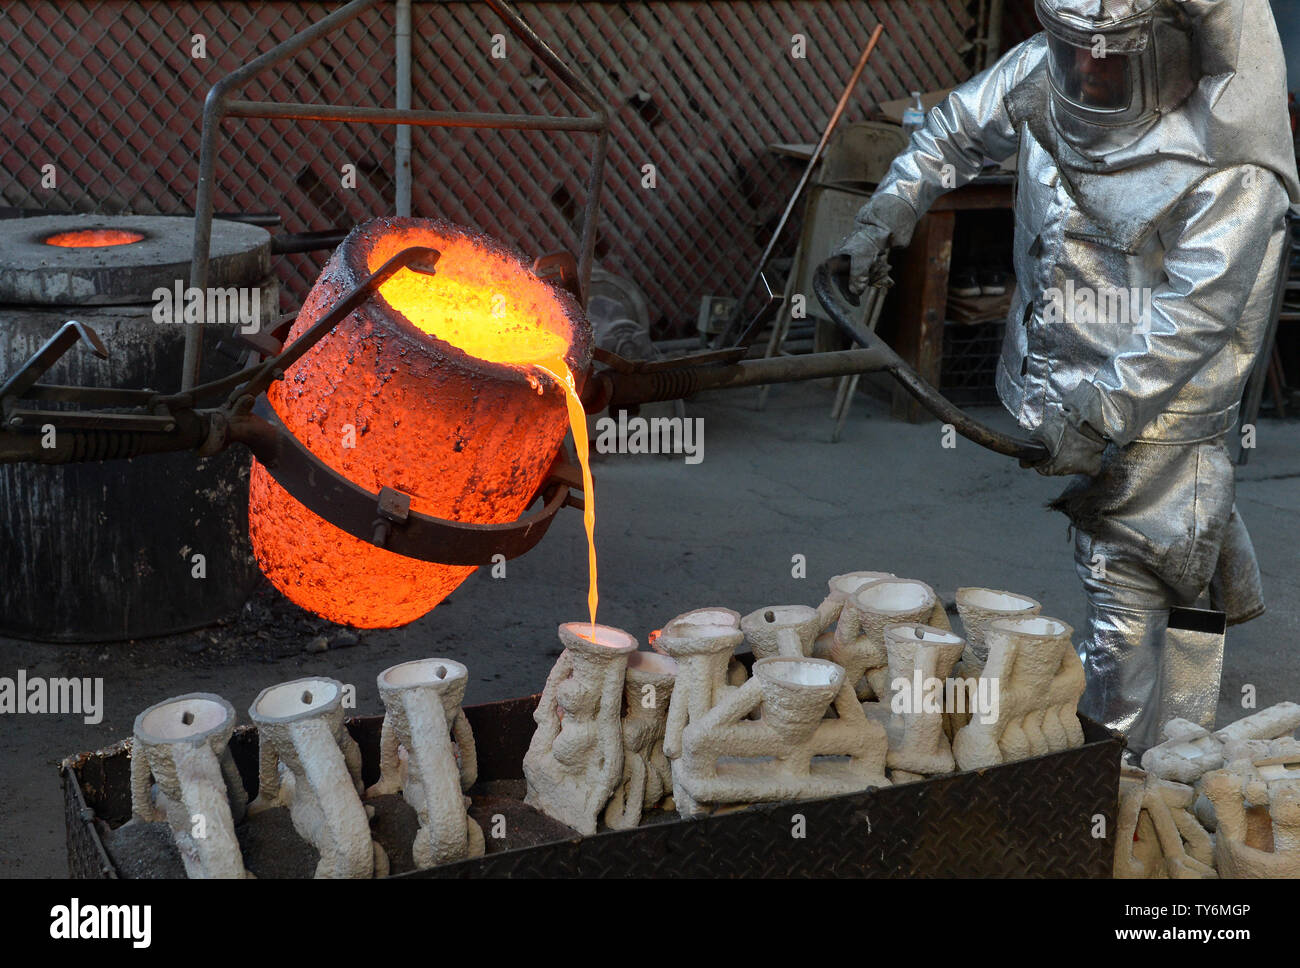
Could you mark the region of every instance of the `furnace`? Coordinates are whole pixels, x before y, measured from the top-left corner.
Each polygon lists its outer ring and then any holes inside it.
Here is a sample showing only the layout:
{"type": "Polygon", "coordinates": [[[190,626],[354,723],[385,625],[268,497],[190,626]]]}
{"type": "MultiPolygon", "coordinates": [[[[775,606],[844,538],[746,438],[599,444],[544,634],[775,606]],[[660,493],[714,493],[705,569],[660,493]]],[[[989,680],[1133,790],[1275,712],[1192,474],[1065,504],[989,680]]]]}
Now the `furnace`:
{"type": "MultiPolygon", "coordinates": [[[[199,460],[188,454],[136,454],[137,431],[113,428],[112,420],[99,424],[106,431],[85,442],[78,462],[57,467],[25,463],[0,465],[0,626],[2,635],[60,641],[115,641],[169,633],[205,626],[239,609],[257,576],[245,525],[249,455],[238,449],[199,460]]],[[[44,376],[46,401],[58,401],[58,386],[145,387],[161,392],[174,391],[182,361],[185,326],[159,322],[160,306],[188,287],[194,220],[182,217],[58,215],[0,221],[0,373],[12,375],[70,318],[98,333],[108,351],[105,359],[84,351],[64,354],[44,376]]],[[[270,270],[270,235],[262,228],[219,219],[213,226],[210,290],[230,291],[262,319],[273,321],[278,311],[278,285],[270,270]]],[[[229,329],[204,325],[203,336],[212,375],[231,363],[214,350],[229,329]]],[[[51,455],[64,431],[42,423],[33,428],[51,455]]],[[[15,429],[14,416],[4,413],[5,425],[15,429]]]]}

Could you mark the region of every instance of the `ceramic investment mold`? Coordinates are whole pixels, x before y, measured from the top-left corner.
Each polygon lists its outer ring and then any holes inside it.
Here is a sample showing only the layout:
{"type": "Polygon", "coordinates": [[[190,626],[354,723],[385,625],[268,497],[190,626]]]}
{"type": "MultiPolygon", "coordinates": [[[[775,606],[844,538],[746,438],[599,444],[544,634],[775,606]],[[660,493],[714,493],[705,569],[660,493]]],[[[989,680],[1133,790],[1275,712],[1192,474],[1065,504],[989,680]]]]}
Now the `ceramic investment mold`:
{"type": "Polygon", "coordinates": [[[952,772],[955,766],[949,740],[944,731],[944,713],[949,694],[964,705],[971,697],[965,692],[944,689],[953,667],[963,650],[965,640],[949,631],[913,623],[888,626],[884,634],[887,649],[890,686],[906,682],[907,702],[899,702],[892,691],[890,698],[891,714],[887,724],[889,739],[888,767],[920,775],[932,775],[952,772]]]}
{"type": "Polygon", "coordinates": [[[1290,702],[1282,702],[1244,717],[1213,733],[1201,725],[1179,718],[1169,720],[1162,728],[1162,742],[1143,753],[1141,761],[1143,769],[1162,778],[1184,783],[1196,783],[1208,772],[1221,768],[1229,761],[1267,755],[1270,742],[1291,737],[1300,724],[1300,705],[1290,702]]]}
{"type": "MultiPolygon", "coordinates": [[[[653,649],[664,654],[669,654],[658,643],[659,636],[665,633],[679,637],[691,635],[693,629],[704,628],[728,627],[734,629],[740,629],[741,615],[732,609],[719,606],[712,606],[693,610],[677,616],[658,632],[652,634],[650,643],[653,649]]],[[[733,657],[728,660],[726,671],[726,680],[729,685],[740,686],[749,676],[743,664],[733,657]]]]}
{"type": "Polygon", "coordinates": [[[664,740],[664,752],[670,761],[681,757],[683,732],[688,724],[703,717],[726,695],[740,686],[731,684],[728,673],[735,649],[744,639],[744,633],[738,628],[739,615],[736,624],[700,624],[675,621],[668,624],[658,638],[656,646],[677,662],[677,677],[669,707],[664,740]]]}
{"type": "Polygon", "coordinates": [[[234,708],[225,700],[213,694],[193,693],[164,701],[141,712],[134,722],[131,768],[132,818],[144,822],[167,821],[189,878],[248,878],[234,830],[235,822],[242,819],[246,806],[246,794],[227,747],[235,725],[234,708]]]}
{"type": "Polygon", "coordinates": [[[1162,728],[1162,742],[1143,753],[1141,770],[1126,767],[1121,778],[1121,799],[1114,869],[1116,877],[1211,877],[1286,877],[1300,877],[1300,745],[1292,735],[1300,725],[1300,704],[1284,702],[1251,714],[1215,732],[1183,718],[1170,719],[1162,728]]]}
{"type": "Polygon", "coordinates": [[[814,641],[820,630],[818,612],[811,607],[799,605],[762,607],[741,619],[740,626],[756,659],[779,656],[794,657],[807,657],[811,655],[814,641]]]}
{"type": "Polygon", "coordinates": [[[850,682],[861,699],[883,699],[889,695],[888,655],[884,639],[884,629],[893,624],[918,623],[948,631],[950,625],[942,605],[932,589],[923,582],[908,579],[886,578],[866,583],[846,598],[841,609],[829,658],[844,668],[850,682]]]}
{"type": "Polygon", "coordinates": [[[984,667],[988,653],[986,638],[987,629],[992,622],[1005,618],[1014,618],[1040,614],[1042,604],[1031,598],[1010,592],[978,587],[962,587],[957,590],[955,598],[958,612],[961,619],[966,645],[963,653],[960,674],[966,676],[978,676],[984,667]]]}
{"type": "Polygon", "coordinates": [[[255,812],[276,807],[288,807],[294,827],[320,854],[316,878],[353,878],[387,874],[387,860],[378,844],[372,842],[367,812],[361,801],[361,753],[344,726],[343,685],[335,679],[309,677],[269,687],[260,693],[248,711],[259,733],[259,792],[249,811],[255,812]]]}
{"type": "Polygon", "coordinates": [[[605,824],[612,829],[629,829],[639,825],[643,812],[657,807],[672,791],[671,767],[663,750],[663,742],[678,666],[673,659],[659,653],[638,651],[628,656],[624,687],[624,714],[621,725],[623,741],[623,779],[615,790],[605,810],[605,824]]]}
{"type": "Polygon", "coordinates": [[[381,777],[366,793],[367,798],[400,792],[418,815],[420,826],[413,843],[413,860],[418,869],[484,854],[484,839],[481,829],[467,813],[469,798],[463,794],[477,779],[477,758],[473,732],[461,708],[469,675],[465,666],[452,660],[433,658],[406,662],[391,667],[378,674],[378,689],[386,711],[381,734],[381,777]]]}
{"type": "Polygon", "coordinates": [[[675,799],[682,816],[701,815],[721,806],[837,795],[890,784],[884,775],[887,743],[884,727],[867,719],[842,668],[832,662],[809,658],[772,657],[756,661],[752,678],[741,687],[723,692],[714,706],[698,716],[693,708],[689,722],[682,731],[681,754],[672,761],[675,799]],[[826,718],[832,704],[838,718],[826,718]],[[747,718],[758,711],[759,719],[747,718]]]}
{"type": "Polygon", "coordinates": [[[1163,742],[1147,750],[1141,757],[1142,768],[1156,777],[1183,784],[1192,784],[1209,771],[1221,768],[1224,764],[1224,744],[1215,738],[1206,728],[1181,718],[1168,720],[1162,728],[1163,742]]]}
{"type": "Polygon", "coordinates": [[[628,656],[637,649],[637,639],[620,629],[583,622],[561,624],[557,633],[565,648],[549,675],[534,717],[537,726],[522,764],[528,788],[525,802],[585,835],[595,834],[599,817],[624,776],[624,743],[622,725],[623,693],[628,656]]]}
{"type": "Polygon", "coordinates": [[[1242,757],[1230,758],[1226,768],[1206,773],[1201,782],[1202,790],[1213,806],[1216,823],[1215,859],[1220,876],[1227,878],[1300,878],[1300,744],[1290,736],[1267,741],[1263,750],[1242,744],[1242,757]]]}
{"type": "Polygon", "coordinates": [[[987,627],[988,658],[980,680],[991,680],[988,690],[981,681],[980,695],[992,695],[995,686],[998,698],[996,714],[976,715],[954,735],[953,751],[960,769],[972,770],[1080,746],[1084,741],[1076,706],[1086,686],[1083,667],[1071,644],[1071,626],[1054,618],[1033,616],[996,620],[987,627]]]}
{"type": "Polygon", "coordinates": [[[1132,767],[1125,767],[1121,773],[1114,870],[1115,878],[1149,878],[1198,879],[1215,877],[1212,839],[1193,815],[1192,806],[1196,795],[1192,786],[1163,779],[1132,767]]]}
{"type": "Polygon", "coordinates": [[[664,631],[679,635],[689,634],[689,630],[695,627],[707,627],[724,626],[734,628],[740,628],[741,617],[739,613],[731,609],[719,606],[712,606],[692,610],[677,616],[664,626],[664,631]]]}
{"type": "Polygon", "coordinates": [[[818,635],[814,643],[812,655],[819,658],[828,658],[834,643],[835,628],[841,614],[844,602],[863,586],[877,580],[896,577],[891,573],[872,571],[857,571],[834,576],[828,582],[828,595],[817,608],[818,622],[818,635]]]}

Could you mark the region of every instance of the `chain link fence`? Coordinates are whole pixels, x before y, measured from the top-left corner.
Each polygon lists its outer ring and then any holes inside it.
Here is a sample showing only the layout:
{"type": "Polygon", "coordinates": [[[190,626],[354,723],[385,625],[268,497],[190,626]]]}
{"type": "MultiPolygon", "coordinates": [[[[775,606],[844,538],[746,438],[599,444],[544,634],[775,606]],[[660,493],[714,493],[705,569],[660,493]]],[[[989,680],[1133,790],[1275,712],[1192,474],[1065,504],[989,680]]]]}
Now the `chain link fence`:
{"type": "MultiPolygon", "coordinates": [[[[976,4],[958,0],[762,0],[758,2],[520,3],[519,12],[535,31],[598,90],[613,116],[595,264],[633,279],[647,294],[655,336],[690,333],[702,294],[736,294],[746,282],[802,168],[770,151],[769,144],[816,141],[871,30],[880,21],[887,29],[845,120],[863,119],[882,101],[957,83],[972,73],[976,4]]],[[[16,211],[188,214],[193,210],[203,99],[215,81],[337,8],[339,4],[182,0],[37,0],[0,6],[6,80],[0,87],[0,206],[16,211]]],[[[441,216],[496,235],[531,254],[575,249],[593,136],[585,134],[414,128],[412,214],[441,216]]],[[[394,210],[394,128],[256,119],[229,121],[217,168],[217,212],[274,212],[286,233],[341,228],[394,210]]],[[[412,106],[437,109],[571,114],[576,104],[481,3],[416,2],[413,9],[412,106]]],[[[385,4],[247,85],[247,99],[394,106],[394,7],[385,4]]],[[[277,265],[289,310],[304,297],[328,253],[281,256],[277,265]]]]}

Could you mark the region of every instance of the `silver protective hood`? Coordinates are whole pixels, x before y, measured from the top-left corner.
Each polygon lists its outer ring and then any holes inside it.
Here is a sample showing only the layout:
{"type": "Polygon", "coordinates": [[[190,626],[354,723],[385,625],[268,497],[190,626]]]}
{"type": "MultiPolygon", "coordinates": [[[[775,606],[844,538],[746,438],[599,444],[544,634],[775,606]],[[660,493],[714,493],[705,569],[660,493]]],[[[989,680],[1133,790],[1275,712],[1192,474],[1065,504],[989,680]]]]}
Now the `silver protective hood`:
{"type": "Polygon", "coordinates": [[[1191,31],[1185,20],[1167,0],[1036,0],[1036,11],[1047,35],[1049,75],[1056,123],[1064,136],[1079,148],[1096,150],[1133,138],[1161,114],[1174,110],[1191,92],[1198,69],[1194,66],[1191,31]]]}
{"type": "Polygon", "coordinates": [[[1048,41],[1047,85],[1051,92],[1049,108],[1053,139],[1062,145],[1058,157],[1069,166],[1101,173],[1123,169],[1153,158],[1176,158],[1197,167],[1219,169],[1238,164],[1257,164],[1280,175],[1293,202],[1300,202],[1300,191],[1288,118],[1286,64],[1268,0],[1035,0],[1048,41]]]}

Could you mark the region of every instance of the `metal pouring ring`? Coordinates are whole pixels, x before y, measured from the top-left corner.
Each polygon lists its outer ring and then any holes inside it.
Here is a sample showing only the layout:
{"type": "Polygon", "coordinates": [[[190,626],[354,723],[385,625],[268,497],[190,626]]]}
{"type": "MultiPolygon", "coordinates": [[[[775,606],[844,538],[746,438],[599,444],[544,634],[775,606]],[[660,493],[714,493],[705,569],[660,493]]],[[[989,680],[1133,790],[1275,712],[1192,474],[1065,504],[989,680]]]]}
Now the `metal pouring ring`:
{"type": "Polygon", "coordinates": [[[393,512],[394,497],[401,494],[386,487],[383,494],[368,492],[328,466],[302,444],[282,423],[265,395],[259,396],[251,413],[271,427],[271,440],[252,449],[277,483],[308,509],[350,535],[368,543],[374,543],[377,519],[385,521],[382,546],[385,550],[422,561],[451,565],[487,565],[499,553],[509,560],[527,552],[541,540],[559,509],[573,502],[570,483],[576,470],[560,457],[529,505],[541,495],[545,506],[510,523],[482,524],[436,518],[410,509],[403,514],[393,512]]]}

